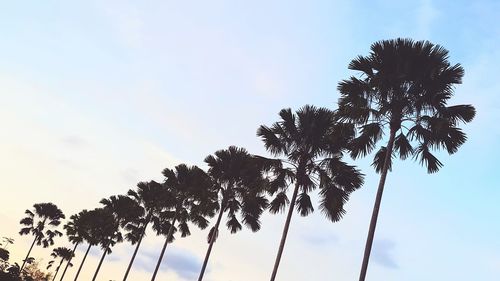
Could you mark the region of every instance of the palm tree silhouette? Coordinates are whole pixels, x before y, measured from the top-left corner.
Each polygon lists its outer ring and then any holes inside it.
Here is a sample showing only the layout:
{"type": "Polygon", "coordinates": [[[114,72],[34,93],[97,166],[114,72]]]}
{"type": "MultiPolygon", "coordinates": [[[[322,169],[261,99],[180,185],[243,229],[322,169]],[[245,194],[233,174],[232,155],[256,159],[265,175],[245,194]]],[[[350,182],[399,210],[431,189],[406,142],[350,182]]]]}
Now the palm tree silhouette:
{"type": "Polygon", "coordinates": [[[267,185],[262,173],[263,171],[259,165],[257,159],[248,153],[246,149],[230,146],[228,149],[216,151],[214,155],[209,155],[205,160],[209,167],[208,173],[212,179],[219,194],[219,202],[220,208],[218,217],[214,226],[209,230],[208,241],[209,245],[201,271],[198,280],[201,281],[203,277],[213,245],[218,236],[220,223],[224,213],[228,212],[228,220],[226,224],[231,233],[235,233],[242,229],[242,226],[236,215],[239,213],[241,218],[241,222],[255,232],[259,230],[261,225],[259,219],[261,214],[267,207],[268,201],[264,196],[267,185]]]}
{"type": "Polygon", "coordinates": [[[124,276],[123,281],[127,280],[127,278],[145,233],[148,225],[154,217],[159,215],[164,208],[169,199],[165,188],[161,184],[154,181],[148,182],[141,182],[137,184],[137,190],[129,190],[128,195],[136,201],[144,210],[144,216],[134,223],[133,222],[126,225],[126,229],[128,232],[124,237],[133,244],[137,244],[124,276]]]}
{"type": "Polygon", "coordinates": [[[321,189],[319,195],[321,199],[319,207],[325,216],[333,222],[340,220],[345,212],[343,207],[351,193],[363,184],[363,176],[355,167],[348,165],[342,161],[342,156],[349,139],[353,136],[352,126],[337,124],[334,120],[334,113],[328,109],[305,105],[294,114],[290,109],[282,109],[279,114],[282,119],[269,127],[261,125],[256,134],[261,137],[267,150],[276,157],[285,157],[273,161],[272,170],[275,176],[270,186],[270,193],[277,196],[270,202],[270,212],[275,213],[285,210],[286,204],[290,204],[279,248],[270,281],[275,280],[286,239],[295,203],[300,216],[308,216],[314,209],[308,193],[317,188],[321,189]],[[290,201],[286,194],[288,188],[292,183],[296,184],[290,201]]]}
{"type": "Polygon", "coordinates": [[[177,231],[176,222],[182,238],[190,235],[188,221],[203,229],[208,226],[208,221],[205,217],[212,217],[215,213],[218,207],[217,198],[217,192],[208,175],[203,170],[196,166],[188,166],[184,164],[179,164],[174,170],[166,169],[162,172],[165,177],[164,185],[168,192],[169,201],[165,209],[155,221],[153,226],[157,232],[166,235],[166,239],[152,277],[151,281],[155,280],[163,258],[168,243],[174,239],[173,234],[177,231]]]}
{"type": "Polygon", "coordinates": [[[39,203],[33,205],[33,211],[28,210],[24,211],[27,216],[20,221],[20,224],[24,226],[19,233],[21,235],[26,235],[31,233],[34,237],[33,242],[24,260],[20,269],[21,273],[26,263],[35,244],[42,245],[44,249],[54,244],[54,238],[57,236],[62,236],[62,233],[55,229],[65,217],[62,211],[53,203],[39,203]]]}
{"type": "Polygon", "coordinates": [[[68,261],[68,266],[73,266],[70,261],[74,255],[74,251],[68,248],[64,247],[58,247],[52,250],[51,256],[54,258],[48,264],[47,269],[51,268],[54,264],[56,261],[56,259],[61,258],[60,262],[57,267],[52,280],[54,281],[62,264],[64,261],[68,261]]]}
{"type": "Polygon", "coordinates": [[[123,236],[121,230],[121,228],[126,226],[128,223],[136,221],[143,216],[144,210],[140,207],[136,201],[129,197],[124,195],[119,195],[117,196],[112,196],[108,199],[103,199],[99,202],[104,205],[104,209],[107,213],[101,219],[100,224],[102,228],[98,236],[100,239],[99,243],[103,251],[99,264],[93,277],[92,281],[96,280],[99,271],[106,255],[112,252],[111,249],[115,244],[123,241],[123,236]]]}
{"type": "Polygon", "coordinates": [[[365,156],[375,149],[377,142],[383,139],[383,132],[388,131],[387,145],[380,147],[374,158],[373,165],[377,172],[381,174],[369,229],[359,281],[365,280],[374,234],[387,173],[391,170],[394,154],[403,160],[411,157],[427,167],[428,174],[437,172],[443,165],[430,151],[443,149],[453,155],[466,140],[466,135],[458,126],[462,123],[471,122],[475,115],[475,109],[470,105],[447,106],[448,100],[454,95],[454,86],[461,83],[464,71],[460,64],[451,65],[448,59],[448,51],[442,47],[426,41],[414,41],[410,39],[383,40],[373,43],[369,56],[360,56],[349,63],[349,69],[359,71],[361,78],[352,77],[339,83],[338,89],[341,93],[338,113],[339,119],[357,125],[360,133],[352,142],[351,157],[356,158],[365,156]]]}
{"type": "Polygon", "coordinates": [[[73,281],[77,281],[84,264],[87,256],[92,246],[98,245],[105,235],[104,232],[106,231],[110,232],[107,227],[102,228],[108,223],[113,220],[112,214],[109,211],[102,208],[97,208],[87,212],[82,212],[79,214],[80,216],[78,223],[84,225],[85,230],[84,234],[84,238],[88,245],[87,249],[81,262],[77,272],[73,281]]]}
{"type": "Polygon", "coordinates": [[[69,222],[65,224],[63,228],[66,230],[66,235],[68,239],[74,246],[72,252],[73,254],[68,261],[61,276],[60,281],[62,281],[69,266],[76,250],[79,244],[83,243],[89,230],[90,219],[89,213],[91,212],[84,210],[79,213],[71,216],[69,222]]]}

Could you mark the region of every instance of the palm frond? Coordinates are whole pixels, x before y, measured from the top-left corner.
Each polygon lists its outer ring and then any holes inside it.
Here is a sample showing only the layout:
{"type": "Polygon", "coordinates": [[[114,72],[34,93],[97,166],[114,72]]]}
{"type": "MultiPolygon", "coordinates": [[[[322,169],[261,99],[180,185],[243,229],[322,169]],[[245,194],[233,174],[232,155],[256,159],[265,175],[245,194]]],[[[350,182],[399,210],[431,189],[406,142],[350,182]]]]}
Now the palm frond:
{"type": "Polygon", "coordinates": [[[438,171],[443,165],[429,150],[428,146],[424,144],[419,145],[421,146],[417,146],[415,158],[416,157],[420,156],[420,164],[425,165],[427,168],[428,173],[434,173],[438,171]]]}
{"type": "Polygon", "coordinates": [[[289,203],[289,200],[285,192],[281,192],[277,193],[274,199],[270,202],[269,207],[269,211],[274,214],[275,214],[279,212],[283,212],[285,209],[286,205],[290,204],[289,203]]]}
{"type": "Polygon", "coordinates": [[[302,216],[306,216],[313,212],[314,210],[311,200],[310,196],[307,193],[303,192],[304,193],[299,194],[297,198],[296,204],[296,208],[300,215],[302,216]]]}
{"type": "Polygon", "coordinates": [[[322,212],[330,221],[335,222],[339,221],[343,216],[345,214],[344,205],[347,201],[349,197],[347,193],[343,190],[336,187],[334,185],[321,189],[320,194],[321,199],[320,202],[320,208],[322,212]]]}
{"type": "MultiPolygon", "coordinates": [[[[379,173],[383,170],[387,149],[385,146],[381,146],[377,153],[375,154],[374,159],[371,165],[373,167],[374,167],[376,172],[379,173]]],[[[392,171],[392,154],[389,158],[388,169],[388,171],[392,171]]]]}

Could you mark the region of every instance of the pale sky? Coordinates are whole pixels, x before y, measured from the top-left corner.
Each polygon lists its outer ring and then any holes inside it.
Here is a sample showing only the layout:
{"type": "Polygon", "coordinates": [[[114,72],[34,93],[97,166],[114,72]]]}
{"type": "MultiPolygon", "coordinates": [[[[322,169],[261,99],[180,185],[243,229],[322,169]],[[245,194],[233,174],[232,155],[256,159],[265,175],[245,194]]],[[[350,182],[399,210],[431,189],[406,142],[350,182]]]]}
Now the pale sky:
{"type": "MultiPolygon", "coordinates": [[[[457,88],[453,103],[473,104],[478,112],[475,120],[464,128],[470,140],[454,156],[439,154],[444,166],[438,174],[428,175],[418,163],[397,161],[388,177],[367,280],[377,281],[469,280],[496,281],[500,275],[500,181],[498,177],[500,105],[500,82],[497,76],[500,54],[499,1],[389,1],[142,1],[47,1],[3,1],[0,5],[0,215],[1,222],[0,235],[15,238],[11,260],[20,260],[26,253],[32,238],[17,234],[24,211],[35,203],[54,202],[69,216],[83,209],[95,208],[102,197],[124,193],[139,181],[162,180],[160,170],[181,163],[202,165],[205,156],[230,145],[244,146],[252,153],[267,155],[261,142],[255,135],[257,126],[277,121],[279,110],[286,107],[296,109],[305,104],[336,108],[338,82],[352,74],[347,69],[348,62],[358,55],[366,55],[374,41],[399,37],[430,40],[449,49],[451,63],[461,63],[465,69],[464,83],[457,88]]],[[[357,280],[378,177],[369,165],[371,158],[355,162],[366,175],[366,184],[353,194],[347,206],[347,214],[341,222],[332,224],[317,211],[306,219],[294,214],[277,281],[319,280],[357,280]]],[[[269,279],[285,217],[266,213],[263,217],[262,230],[255,234],[246,229],[234,235],[222,227],[208,266],[207,281],[249,281],[269,279]]],[[[158,280],[187,281],[197,277],[206,248],[206,232],[193,229],[192,235],[169,246],[158,280]]],[[[149,280],[164,239],[150,231],[139,253],[129,279],[135,281],[149,280]]],[[[98,280],[121,280],[133,249],[129,243],[117,245],[102,267],[98,280]]],[[[101,252],[96,249],[88,259],[80,280],[90,280],[101,252]]],[[[48,263],[50,250],[37,247],[31,255],[48,263]]],[[[86,246],[81,246],[74,261],[78,265],[86,246]]],[[[56,246],[69,246],[65,238],[56,239],[56,246]]],[[[75,267],[67,272],[68,280],[73,279],[75,267]]]]}

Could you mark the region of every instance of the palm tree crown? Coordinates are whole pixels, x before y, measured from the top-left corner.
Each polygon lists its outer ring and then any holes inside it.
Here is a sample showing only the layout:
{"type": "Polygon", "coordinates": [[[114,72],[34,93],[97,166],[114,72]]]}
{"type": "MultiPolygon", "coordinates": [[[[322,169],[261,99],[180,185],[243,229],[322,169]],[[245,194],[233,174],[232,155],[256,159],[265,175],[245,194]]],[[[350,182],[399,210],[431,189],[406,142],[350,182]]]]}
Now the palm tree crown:
{"type": "Polygon", "coordinates": [[[213,155],[209,155],[205,160],[209,167],[208,173],[212,178],[216,188],[220,193],[219,202],[224,212],[228,211],[228,220],[226,224],[232,234],[242,229],[242,225],[240,221],[248,227],[254,232],[259,230],[261,225],[259,219],[260,215],[267,206],[268,202],[264,195],[267,185],[262,173],[258,159],[249,154],[246,149],[230,146],[228,149],[216,151],[213,155]],[[237,215],[239,213],[241,218],[239,221],[237,215]]]}
{"type": "MultiPolygon", "coordinates": [[[[468,123],[475,117],[475,109],[470,105],[447,106],[448,101],[453,96],[454,85],[460,84],[465,71],[459,64],[451,65],[448,61],[448,51],[442,47],[426,41],[415,41],[408,39],[378,41],[371,46],[371,53],[367,56],[360,56],[349,63],[349,69],[361,72],[361,78],[352,77],[339,83],[340,97],[338,115],[339,119],[359,125],[359,135],[351,143],[351,157],[356,158],[365,156],[375,149],[377,142],[382,139],[384,130],[388,129],[393,138],[393,151],[401,159],[412,157],[426,166],[429,173],[437,172],[443,164],[430,152],[434,149],[444,149],[451,155],[466,141],[466,135],[458,126],[461,122],[468,123]]],[[[381,146],[375,156],[373,164],[377,172],[381,171],[387,146],[381,146]]],[[[391,161],[387,165],[391,169],[391,161]]]]}
{"type": "MultiPolygon", "coordinates": [[[[53,261],[52,259],[48,264],[47,269],[51,268],[54,264],[55,260],[60,258],[62,264],[62,261],[69,261],[74,255],[73,251],[71,249],[64,247],[58,247],[52,250],[51,257],[53,257],[53,261]]],[[[59,265],[56,269],[56,271],[59,270],[59,265]]],[[[71,263],[70,266],[72,266],[71,263]]]]}
{"type": "Polygon", "coordinates": [[[166,168],[162,173],[165,177],[164,185],[168,191],[168,198],[170,198],[167,209],[163,211],[160,217],[161,223],[156,223],[156,230],[161,233],[169,228],[158,226],[163,225],[170,227],[169,222],[176,218],[178,228],[174,226],[173,232],[180,231],[182,237],[190,236],[188,221],[203,229],[208,226],[207,217],[212,217],[218,208],[217,199],[217,190],[215,190],[210,178],[203,170],[196,166],[188,166],[184,164],[179,164],[174,170],[166,168]]]}
{"type": "Polygon", "coordinates": [[[296,114],[292,113],[291,109],[282,109],[279,114],[282,119],[269,127],[263,125],[258,130],[257,135],[261,137],[267,150],[277,157],[285,157],[274,161],[271,168],[274,173],[275,177],[270,186],[270,191],[275,197],[270,204],[270,212],[276,213],[284,210],[289,201],[286,192],[290,183],[295,183],[298,187],[300,192],[297,199],[297,210],[303,217],[315,211],[308,193],[319,187],[319,193],[321,201],[319,207],[325,216],[332,221],[338,221],[345,212],[343,208],[350,193],[360,187],[363,183],[363,176],[355,167],[347,164],[341,160],[348,142],[352,138],[353,134],[351,127],[335,123],[334,118],[334,113],[328,109],[307,105],[298,110],[296,114]]]}
{"type": "Polygon", "coordinates": [[[55,205],[51,203],[40,203],[34,205],[33,211],[29,210],[25,210],[26,217],[19,222],[24,226],[19,233],[21,235],[26,235],[30,233],[35,236],[36,244],[41,245],[45,248],[54,244],[54,238],[57,236],[62,236],[61,232],[55,229],[45,228],[48,227],[56,228],[65,217],[62,211],[55,205]]]}
{"type": "Polygon", "coordinates": [[[127,224],[124,228],[128,231],[125,238],[133,244],[138,242],[144,230],[143,228],[152,220],[153,216],[158,216],[161,212],[168,204],[167,202],[171,201],[169,194],[163,185],[155,181],[148,182],[138,182],[136,190],[128,190],[127,195],[131,197],[142,210],[143,215],[127,224]]]}
{"type": "Polygon", "coordinates": [[[72,215],[67,223],[63,227],[66,231],[66,235],[69,241],[73,244],[77,244],[81,243],[86,240],[89,232],[90,225],[92,217],[90,216],[90,212],[86,210],[82,210],[80,213],[72,215]]]}

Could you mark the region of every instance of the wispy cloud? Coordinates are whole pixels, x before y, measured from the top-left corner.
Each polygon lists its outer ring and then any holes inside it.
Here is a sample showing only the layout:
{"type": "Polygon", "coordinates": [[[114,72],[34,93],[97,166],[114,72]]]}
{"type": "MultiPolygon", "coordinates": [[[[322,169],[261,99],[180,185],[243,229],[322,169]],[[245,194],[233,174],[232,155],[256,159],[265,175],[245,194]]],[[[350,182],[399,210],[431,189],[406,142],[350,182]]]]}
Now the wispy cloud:
{"type": "Polygon", "coordinates": [[[328,233],[307,233],[302,236],[302,237],[305,242],[310,244],[314,246],[323,246],[332,244],[337,243],[339,239],[337,235],[330,233],[326,232],[328,233]]]}
{"type": "MultiPolygon", "coordinates": [[[[201,260],[189,251],[184,249],[180,249],[170,246],[166,251],[160,270],[163,271],[173,271],[184,280],[193,280],[198,274],[201,267],[201,260]]],[[[143,249],[134,264],[138,268],[147,272],[151,272],[153,271],[160,253],[161,249],[160,247],[152,249],[143,249]]]]}
{"type": "Polygon", "coordinates": [[[82,137],[77,135],[71,135],[69,136],[63,137],[61,140],[64,144],[70,147],[75,149],[79,149],[88,145],[87,141],[82,137]]]}
{"type": "Polygon", "coordinates": [[[394,269],[400,268],[396,261],[394,257],[392,252],[394,251],[395,245],[394,241],[387,239],[382,239],[378,240],[375,240],[373,246],[372,257],[373,261],[387,268],[394,269]]]}
{"type": "Polygon", "coordinates": [[[432,25],[434,21],[439,15],[438,11],[433,4],[432,0],[421,0],[420,5],[417,11],[417,36],[420,38],[428,38],[430,35],[432,29],[432,25]]]}

